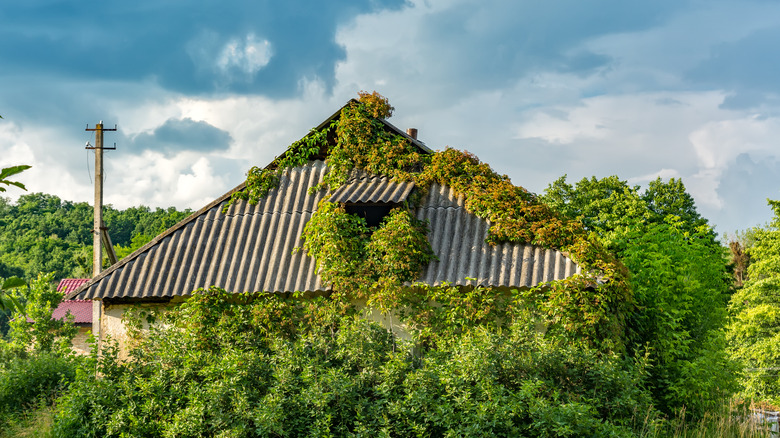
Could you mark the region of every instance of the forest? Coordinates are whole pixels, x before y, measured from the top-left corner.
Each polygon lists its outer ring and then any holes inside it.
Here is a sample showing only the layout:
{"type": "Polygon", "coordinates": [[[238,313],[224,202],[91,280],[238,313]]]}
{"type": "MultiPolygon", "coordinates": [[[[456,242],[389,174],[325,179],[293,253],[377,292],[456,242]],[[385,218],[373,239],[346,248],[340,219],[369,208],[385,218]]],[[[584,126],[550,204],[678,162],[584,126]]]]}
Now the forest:
{"type": "MultiPolygon", "coordinates": [[[[56,196],[42,193],[22,194],[16,202],[0,197],[0,278],[10,278],[35,279],[39,273],[51,273],[54,279],[91,277],[93,260],[92,249],[93,208],[86,202],[63,201],[56,196]]],[[[104,207],[104,221],[108,229],[118,258],[124,257],[191,213],[189,210],[179,211],[174,208],[161,209],[142,206],[118,210],[109,205],[104,207]]],[[[5,335],[10,311],[0,313],[0,333],[5,335]]],[[[103,261],[109,263],[107,257],[103,261]]]]}
{"type": "MultiPolygon", "coordinates": [[[[780,400],[780,202],[770,200],[773,222],[726,238],[717,236],[680,179],[656,180],[641,188],[615,176],[570,182],[563,175],[539,195],[530,194],[468,153],[449,149],[426,156],[416,155],[401,139],[380,133],[373,119],[390,117],[392,108],[380,95],[366,93],[327,130],[295,143],[272,170],[254,168],[234,202],[256,202],[278,183],[280,174],[320,153],[323,141],[338,138],[330,153],[330,184],[337,186],[354,166],[422,185],[427,181],[443,181],[465,196],[472,214],[491,220],[491,242],[526,242],[565,249],[593,274],[532,288],[501,291],[482,286],[466,290],[449,286],[404,287],[432,257],[424,235],[428,226],[399,207],[375,231],[337,205],[323,202],[304,230],[303,250],[316,259],[321,276],[332,286],[333,294],[304,299],[302,294],[237,293],[213,287],[195,292],[187,301],[162,313],[140,309],[126,315],[135,344],[123,360],[110,342],[87,358],[69,352],[73,324],[49,318],[59,299],[51,281],[89,272],[91,208],[42,194],[23,195],[17,203],[3,202],[0,266],[4,277],[24,279],[23,284],[4,281],[7,313],[28,315],[40,324],[13,317],[0,348],[0,436],[225,436],[433,436],[622,437],[772,436],[768,424],[754,421],[756,409],[776,410],[780,400]],[[365,318],[350,302],[356,295],[379,309],[397,309],[411,336],[404,340],[365,318]],[[377,154],[361,153],[368,146],[381,148],[377,154]]],[[[188,213],[140,207],[119,211],[107,209],[106,220],[118,252],[125,255],[188,213]]]]}

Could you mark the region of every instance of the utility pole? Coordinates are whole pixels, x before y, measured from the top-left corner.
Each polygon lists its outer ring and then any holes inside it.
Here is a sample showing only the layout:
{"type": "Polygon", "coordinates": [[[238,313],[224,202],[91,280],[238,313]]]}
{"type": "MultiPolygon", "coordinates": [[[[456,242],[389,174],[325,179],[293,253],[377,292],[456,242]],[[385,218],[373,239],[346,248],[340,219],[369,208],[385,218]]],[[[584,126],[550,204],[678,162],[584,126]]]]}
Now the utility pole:
{"type": "MultiPolygon", "coordinates": [[[[102,266],[102,244],[106,244],[109,256],[113,255],[113,251],[107,231],[103,224],[102,216],[103,198],[103,149],[115,150],[116,146],[107,148],[103,146],[103,135],[104,131],[117,131],[116,126],[112,129],[103,128],[103,121],[101,121],[92,130],[87,126],[86,131],[95,131],[95,146],[93,147],[87,143],[86,149],[93,149],[95,152],[95,184],[94,207],[93,251],[93,277],[95,277],[101,272],[102,266]]],[[[112,262],[116,262],[114,254],[112,262]]]]}

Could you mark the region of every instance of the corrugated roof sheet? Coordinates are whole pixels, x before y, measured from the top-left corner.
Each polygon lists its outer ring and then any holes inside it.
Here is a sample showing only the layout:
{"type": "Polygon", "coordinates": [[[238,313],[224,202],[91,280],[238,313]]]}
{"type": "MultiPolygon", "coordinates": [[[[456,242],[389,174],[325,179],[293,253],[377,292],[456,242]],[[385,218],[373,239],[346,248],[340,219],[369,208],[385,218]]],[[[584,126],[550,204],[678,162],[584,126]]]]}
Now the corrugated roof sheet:
{"type": "Polygon", "coordinates": [[[414,182],[396,182],[385,176],[362,176],[350,179],[346,184],[336,190],[331,196],[329,202],[354,203],[392,203],[396,204],[404,202],[414,188],[414,182]]]}
{"type": "MultiPolygon", "coordinates": [[[[315,161],[303,167],[291,169],[282,176],[279,187],[270,191],[265,199],[253,206],[243,201],[232,205],[224,215],[221,211],[229,198],[230,192],[183,221],[90,281],[78,294],[79,298],[158,298],[185,295],[198,288],[215,285],[234,292],[253,291],[282,292],[327,290],[315,270],[315,261],[303,252],[293,250],[303,244],[300,238],[304,227],[319,203],[327,194],[324,190],[311,194],[307,190],[321,181],[326,169],[325,162],[315,161]]],[[[464,201],[447,188],[434,185],[415,215],[430,222],[429,240],[440,261],[430,263],[419,279],[430,284],[450,283],[518,287],[533,286],[541,282],[568,277],[579,270],[574,263],[558,251],[517,244],[488,245],[485,241],[489,224],[466,211],[464,201]]]]}
{"type": "Polygon", "coordinates": [[[485,242],[488,236],[489,223],[466,211],[464,199],[447,187],[433,183],[416,215],[418,219],[429,221],[429,242],[440,260],[431,262],[423,272],[419,281],[437,286],[445,282],[457,285],[473,285],[505,287],[532,287],[544,282],[567,278],[580,272],[580,268],[560,251],[521,244],[507,243],[492,245],[485,242]]]}

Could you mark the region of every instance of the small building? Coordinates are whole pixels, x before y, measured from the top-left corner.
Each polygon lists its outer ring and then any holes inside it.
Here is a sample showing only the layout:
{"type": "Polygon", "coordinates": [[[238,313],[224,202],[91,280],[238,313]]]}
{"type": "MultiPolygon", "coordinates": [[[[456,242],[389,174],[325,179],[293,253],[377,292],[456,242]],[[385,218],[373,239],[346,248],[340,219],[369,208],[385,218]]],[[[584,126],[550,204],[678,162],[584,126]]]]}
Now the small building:
{"type": "MultiPolygon", "coordinates": [[[[383,175],[373,175],[356,172],[343,186],[332,190],[309,190],[321,182],[328,169],[327,152],[304,164],[287,170],[281,175],[279,184],[255,205],[242,201],[229,204],[232,193],[246,189],[242,184],[202,208],[69,294],[66,298],[99,301],[93,331],[103,338],[108,335],[121,340],[125,334],[121,316],[128,307],[153,307],[169,305],[184,300],[196,289],[216,286],[232,292],[294,292],[327,293],[330,287],[321,280],[313,258],[296,248],[301,247],[303,229],[323,199],[341,203],[370,222],[394,206],[403,203],[417,188],[414,183],[394,181],[383,175]]],[[[490,223],[467,211],[464,198],[449,187],[434,183],[423,191],[422,199],[414,209],[414,216],[429,223],[428,239],[437,258],[424,267],[417,281],[432,285],[450,284],[463,287],[486,286],[501,288],[529,288],[545,282],[567,278],[580,272],[580,267],[559,250],[515,243],[486,244],[490,223]]],[[[433,153],[426,145],[383,119],[379,119],[388,132],[403,137],[422,153],[433,153]]],[[[324,121],[316,130],[321,130],[339,116],[341,109],[324,121]]]]}
{"type": "MultiPolygon", "coordinates": [[[[90,347],[86,342],[92,331],[93,315],[93,303],[91,300],[77,299],[64,299],[52,313],[52,319],[57,320],[62,320],[69,314],[73,315],[75,324],[77,328],[77,332],[72,342],[72,349],[79,354],[90,354],[90,347]]],[[[83,285],[87,283],[90,279],[79,279],[69,278],[61,280],[57,287],[57,291],[65,294],[76,290],[83,285]]],[[[28,322],[31,322],[28,317],[28,322]]]]}

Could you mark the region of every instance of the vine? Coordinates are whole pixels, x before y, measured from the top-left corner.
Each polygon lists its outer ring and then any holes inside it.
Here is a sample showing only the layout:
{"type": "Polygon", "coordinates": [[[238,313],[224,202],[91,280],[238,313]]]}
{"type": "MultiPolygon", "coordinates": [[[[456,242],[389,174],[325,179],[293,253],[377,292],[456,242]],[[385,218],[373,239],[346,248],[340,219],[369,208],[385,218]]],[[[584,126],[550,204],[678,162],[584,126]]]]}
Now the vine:
{"type": "MultiPolygon", "coordinates": [[[[255,203],[277,184],[284,169],[302,165],[314,157],[326,156],[328,170],[321,183],[310,190],[336,189],[347,181],[354,170],[389,176],[396,181],[413,181],[418,189],[416,198],[410,199],[410,205],[420,201],[424,191],[434,182],[447,186],[464,197],[466,210],[490,223],[487,242],[491,244],[506,242],[528,244],[561,250],[575,260],[582,269],[583,274],[515,293],[526,309],[530,309],[550,325],[583,338],[606,341],[610,347],[619,347],[625,316],[629,310],[632,297],[626,268],[600,244],[586,232],[579,222],[566,220],[523,188],[512,184],[508,176],[499,174],[472,154],[450,148],[430,154],[423,151],[406,138],[391,132],[381,120],[392,115],[393,108],[386,99],[377,93],[360,92],[358,101],[351,101],[328,127],[293,144],[283,156],[266,169],[253,168],[248,174],[246,192],[238,192],[231,201],[242,199],[255,203]]],[[[360,297],[369,297],[384,308],[407,306],[419,298],[400,292],[404,282],[414,281],[426,264],[435,257],[426,238],[427,226],[414,219],[407,208],[395,209],[375,232],[335,204],[323,202],[306,227],[304,234],[304,249],[315,258],[322,278],[334,291],[360,297]]],[[[432,294],[441,302],[441,291],[432,294]]]]}
{"type": "Polygon", "coordinates": [[[388,298],[394,296],[404,283],[414,281],[425,265],[436,258],[426,237],[428,224],[413,217],[409,209],[401,207],[392,209],[378,230],[372,230],[361,217],[349,214],[337,203],[321,202],[317,211],[305,227],[303,234],[304,243],[303,247],[309,255],[315,258],[322,280],[330,285],[338,293],[364,298],[373,296],[386,302],[388,298]]]}

